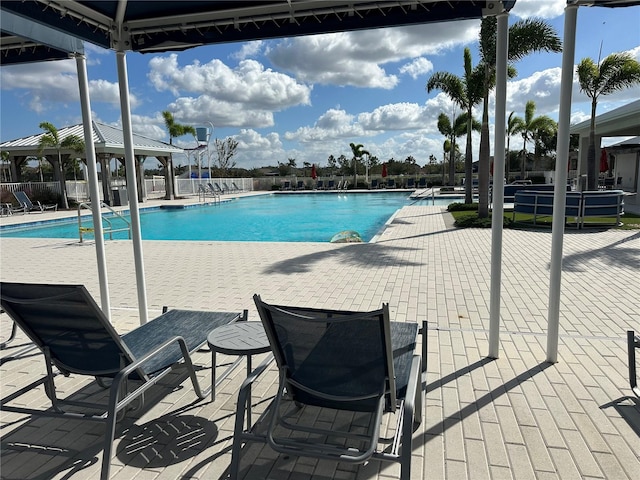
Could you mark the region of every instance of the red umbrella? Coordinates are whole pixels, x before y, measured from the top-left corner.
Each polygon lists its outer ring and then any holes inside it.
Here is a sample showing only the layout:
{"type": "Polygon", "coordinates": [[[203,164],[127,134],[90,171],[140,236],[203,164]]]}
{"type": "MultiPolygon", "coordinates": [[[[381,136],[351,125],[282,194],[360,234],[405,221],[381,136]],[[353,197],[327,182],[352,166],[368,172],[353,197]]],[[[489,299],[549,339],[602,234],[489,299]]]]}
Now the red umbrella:
{"type": "Polygon", "coordinates": [[[386,178],[388,174],[387,173],[387,168],[386,164],[383,164],[382,167],[382,174],[381,174],[383,178],[386,178]]]}
{"type": "Polygon", "coordinates": [[[601,151],[600,166],[600,174],[609,170],[608,159],[606,151],[605,147],[604,149],[603,147],[601,151]]]}
{"type": "Polygon", "coordinates": [[[315,164],[313,164],[311,170],[311,177],[314,181],[317,177],[315,164]]]}

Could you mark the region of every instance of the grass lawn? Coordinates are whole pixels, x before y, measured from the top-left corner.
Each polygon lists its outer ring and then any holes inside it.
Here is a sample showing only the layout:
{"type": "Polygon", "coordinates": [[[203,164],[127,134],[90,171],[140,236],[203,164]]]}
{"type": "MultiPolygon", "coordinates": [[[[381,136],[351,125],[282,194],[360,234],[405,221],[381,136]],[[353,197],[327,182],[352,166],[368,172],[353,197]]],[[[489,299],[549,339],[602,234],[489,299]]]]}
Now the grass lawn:
{"type": "MultiPolygon", "coordinates": [[[[552,224],[552,216],[537,216],[535,226],[533,223],[533,215],[525,214],[516,214],[512,223],[512,212],[505,212],[505,227],[516,228],[523,226],[529,228],[538,226],[542,228],[550,228],[552,224]]],[[[640,215],[625,213],[620,218],[621,225],[617,226],[611,226],[613,220],[611,217],[593,218],[589,218],[585,225],[587,227],[596,227],[600,224],[609,228],[628,229],[640,229],[640,215]]],[[[454,211],[450,212],[456,221],[456,225],[462,227],[483,227],[487,228],[491,226],[491,215],[486,219],[478,219],[477,215],[477,211],[454,211]]]]}

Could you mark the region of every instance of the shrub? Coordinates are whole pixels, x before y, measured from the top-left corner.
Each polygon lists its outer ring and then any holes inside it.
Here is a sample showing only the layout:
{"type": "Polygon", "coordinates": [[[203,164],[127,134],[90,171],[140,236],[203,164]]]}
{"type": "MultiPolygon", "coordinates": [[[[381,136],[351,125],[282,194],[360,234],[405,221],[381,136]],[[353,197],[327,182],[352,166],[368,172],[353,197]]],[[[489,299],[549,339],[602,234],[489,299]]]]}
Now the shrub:
{"type": "Polygon", "coordinates": [[[447,208],[448,212],[459,211],[477,211],[478,209],[478,203],[465,204],[465,203],[458,202],[454,202],[450,204],[449,204],[447,208]]]}
{"type": "MultiPolygon", "coordinates": [[[[474,213],[469,215],[465,215],[460,217],[455,221],[454,225],[459,228],[491,228],[492,224],[492,220],[491,216],[484,218],[479,218],[474,213]]],[[[513,225],[511,219],[507,217],[503,217],[503,228],[509,228],[513,225]]]]}

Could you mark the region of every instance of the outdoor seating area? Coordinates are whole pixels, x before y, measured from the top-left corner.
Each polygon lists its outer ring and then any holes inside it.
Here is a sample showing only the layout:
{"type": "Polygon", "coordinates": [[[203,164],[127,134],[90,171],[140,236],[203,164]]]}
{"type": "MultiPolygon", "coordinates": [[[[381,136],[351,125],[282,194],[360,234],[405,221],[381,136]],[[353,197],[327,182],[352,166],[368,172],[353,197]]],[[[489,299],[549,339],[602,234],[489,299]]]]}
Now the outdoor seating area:
{"type": "Polygon", "coordinates": [[[144,393],[172,372],[174,364],[182,361],[187,370],[196,396],[202,400],[209,394],[211,387],[204,389],[200,387],[191,355],[205,344],[207,332],[219,326],[243,319],[242,313],[172,310],[120,337],[83,285],[59,285],[15,283],[1,282],[0,297],[2,308],[40,350],[44,356],[46,375],[1,400],[1,411],[38,416],[65,416],[75,420],[92,421],[104,424],[104,449],[100,479],[109,480],[113,443],[117,420],[137,401],[136,410],[144,407],[144,393]],[[102,407],[101,401],[105,395],[95,395],[83,401],[57,398],[55,379],[60,374],[67,376],[71,374],[94,377],[98,385],[108,391],[108,402],[102,407]],[[52,410],[39,410],[20,406],[18,399],[41,385],[52,404],[52,410]],[[81,411],[66,410],[81,407],[81,411]]]}
{"type": "MultiPolygon", "coordinates": [[[[567,192],[564,217],[567,224],[572,224],[579,229],[589,226],[617,226],[620,222],[620,218],[623,213],[623,205],[624,192],[617,190],[612,191],[574,192],[567,192]]],[[[541,218],[548,220],[552,217],[554,196],[553,192],[535,190],[531,188],[515,192],[512,220],[516,220],[516,214],[526,214],[531,216],[533,226],[541,218]]]]}
{"type": "MultiPolygon", "coordinates": [[[[546,362],[548,274],[551,239],[550,230],[505,230],[503,283],[499,359],[488,358],[489,291],[486,287],[491,231],[482,229],[454,229],[440,207],[417,205],[403,208],[376,242],[353,245],[324,243],[230,242],[189,242],[189,255],[178,257],[184,242],[144,242],[149,312],[150,321],[141,328],[136,300],[133,252],[127,240],[109,243],[109,268],[112,329],[126,346],[132,332],[145,331],[162,318],[162,305],[171,305],[172,311],[241,312],[247,308],[247,324],[261,324],[261,314],[252,297],[256,292],[286,313],[313,318],[315,311],[377,312],[387,302],[389,325],[405,325],[416,345],[407,349],[427,363],[419,367],[421,402],[413,402],[416,420],[399,424],[412,429],[393,444],[404,405],[384,413],[376,452],[406,454],[410,435],[411,480],[458,478],[596,478],[635,479],[640,463],[637,456],[640,414],[630,372],[627,331],[637,331],[640,290],[633,260],[638,231],[613,229],[586,234],[570,230],[564,237],[562,297],[557,364],[546,362]],[[192,278],[209,279],[195,285],[192,278]],[[473,269],[452,268],[459,263],[473,269]],[[221,270],[235,275],[214,275],[221,270]]],[[[253,351],[250,368],[234,368],[225,376],[228,366],[245,366],[245,357],[226,353],[188,348],[200,386],[207,385],[216,366],[215,397],[198,398],[184,364],[176,367],[144,391],[144,404],[117,419],[110,461],[110,478],[230,478],[235,443],[239,479],[292,478],[375,480],[401,478],[404,462],[371,461],[360,464],[279,452],[269,445],[270,408],[280,389],[281,370],[269,351],[244,345],[242,351],[253,351]],[[250,432],[237,424],[242,415],[253,427],[250,432]],[[243,434],[266,435],[254,441],[243,434]]],[[[19,326],[12,341],[2,351],[2,476],[8,480],[43,478],[73,480],[101,477],[107,433],[104,423],[58,416],[45,392],[47,369],[41,350],[22,351],[34,340],[19,326]],[[5,410],[5,404],[56,414],[48,417],[5,410]],[[16,396],[35,382],[42,382],[21,398],[16,396]]],[[[93,247],[56,239],[0,238],[2,296],[19,297],[4,284],[84,285],[86,294],[72,289],[74,299],[101,298],[93,247]]],[[[353,426],[366,430],[370,414],[309,406],[298,409],[291,397],[279,398],[285,422],[333,431],[353,426]]],[[[55,375],[55,398],[108,403],[113,382],[105,391],[93,377],[72,372],[69,376],[55,375]]],[[[354,354],[338,364],[357,366],[359,329],[347,345],[354,354]]],[[[5,342],[13,329],[10,314],[0,314],[1,342],[5,342]]],[[[196,330],[205,346],[213,327],[196,330]]],[[[27,303],[28,310],[40,316],[60,308],[39,310],[27,303]]],[[[76,318],[80,322],[97,306],[85,307],[76,318]]],[[[283,429],[276,425],[273,440],[281,441],[283,429]]],[[[54,375],[60,364],[51,349],[54,375]]],[[[72,405],[71,413],[89,411],[72,405]]],[[[49,291],[40,295],[52,303],[49,291]]]]}

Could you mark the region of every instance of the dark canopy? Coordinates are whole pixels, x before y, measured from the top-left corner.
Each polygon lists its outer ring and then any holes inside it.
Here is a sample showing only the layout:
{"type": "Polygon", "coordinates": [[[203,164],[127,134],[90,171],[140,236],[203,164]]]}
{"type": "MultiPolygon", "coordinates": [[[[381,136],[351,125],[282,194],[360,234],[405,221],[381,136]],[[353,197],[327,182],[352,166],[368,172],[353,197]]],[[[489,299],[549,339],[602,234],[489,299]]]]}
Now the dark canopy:
{"type": "Polygon", "coordinates": [[[11,12],[75,36],[91,43],[115,50],[145,52],[180,50],[201,45],[344,31],[479,18],[484,15],[500,13],[503,7],[510,11],[516,0],[497,1],[493,0],[408,0],[386,1],[357,0],[349,1],[316,0],[228,1],[181,1],[73,0],[58,1],[47,0],[3,1],[0,5],[2,13],[11,12]]]}

